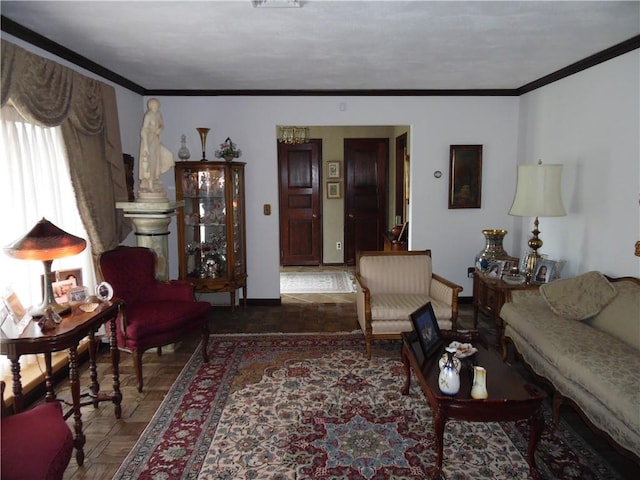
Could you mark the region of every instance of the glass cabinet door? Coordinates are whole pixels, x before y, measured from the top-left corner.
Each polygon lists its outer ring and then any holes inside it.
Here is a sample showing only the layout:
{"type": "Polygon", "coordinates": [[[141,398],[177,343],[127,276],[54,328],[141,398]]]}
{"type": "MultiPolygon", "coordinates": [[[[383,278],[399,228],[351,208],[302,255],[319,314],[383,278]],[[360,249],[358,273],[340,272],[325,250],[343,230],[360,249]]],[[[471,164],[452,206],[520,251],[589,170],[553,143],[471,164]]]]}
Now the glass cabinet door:
{"type": "Polygon", "coordinates": [[[215,279],[226,276],[228,271],[227,258],[227,210],[225,190],[226,181],[224,168],[209,168],[194,170],[185,170],[183,174],[183,191],[185,203],[184,210],[184,236],[185,248],[184,252],[187,278],[215,279]]]}
{"type": "Polygon", "coordinates": [[[245,222],[244,215],[244,204],[243,200],[244,196],[244,185],[243,170],[239,168],[233,168],[232,173],[232,198],[234,242],[233,248],[234,252],[234,272],[237,276],[246,272],[245,259],[245,247],[244,226],[245,222]]]}
{"type": "Polygon", "coordinates": [[[229,292],[231,297],[231,306],[235,306],[236,290],[241,289],[245,306],[247,282],[244,183],[244,168],[246,164],[242,162],[231,162],[201,161],[199,162],[177,162],[175,166],[176,198],[183,206],[178,212],[178,242],[180,278],[193,284],[196,292],[208,293],[229,292]]]}

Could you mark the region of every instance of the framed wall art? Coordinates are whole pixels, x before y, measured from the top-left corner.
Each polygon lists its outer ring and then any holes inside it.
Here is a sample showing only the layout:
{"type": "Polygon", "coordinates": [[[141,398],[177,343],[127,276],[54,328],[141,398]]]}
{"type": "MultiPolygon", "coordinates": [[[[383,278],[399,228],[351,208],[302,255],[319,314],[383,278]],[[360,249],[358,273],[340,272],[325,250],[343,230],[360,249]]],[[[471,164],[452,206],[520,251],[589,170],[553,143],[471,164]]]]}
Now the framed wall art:
{"type": "Polygon", "coordinates": [[[328,182],[327,185],[327,198],[332,199],[337,199],[341,198],[341,186],[340,182],[328,182]]]}
{"type": "Polygon", "coordinates": [[[482,145],[450,145],[450,172],[448,209],[469,208],[481,208],[482,166],[482,145]]]}
{"type": "Polygon", "coordinates": [[[327,177],[332,179],[336,179],[341,178],[341,174],[340,161],[329,161],[327,164],[328,171],[327,172],[327,177]]]}

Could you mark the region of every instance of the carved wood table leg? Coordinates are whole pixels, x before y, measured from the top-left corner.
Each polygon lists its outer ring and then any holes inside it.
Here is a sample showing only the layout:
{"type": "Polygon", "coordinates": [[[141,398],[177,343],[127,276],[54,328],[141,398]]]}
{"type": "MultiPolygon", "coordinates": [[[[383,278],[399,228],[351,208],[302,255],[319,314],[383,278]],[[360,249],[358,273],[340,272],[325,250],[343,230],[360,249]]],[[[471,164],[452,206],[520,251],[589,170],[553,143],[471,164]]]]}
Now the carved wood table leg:
{"type": "Polygon", "coordinates": [[[98,408],[99,404],[99,398],[100,384],[99,386],[96,364],[97,345],[94,332],[89,333],[89,362],[90,384],[90,390],[94,408],[98,408]]]}
{"type": "Polygon", "coordinates": [[[117,345],[116,326],[116,320],[119,315],[115,315],[109,320],[110,324],[110,350],[112,365],[112,377],[113,387],[112,400],[115,406],[114,409],[114,414],[117,419],[121,419],[121,407],[122,395],[120,391],[119,368],[120,352],[117,345]]]}
{"type": "Polygon", "coordinates": [[[544,428],[544,419],[541,406],[539,406],[533,413],[529,420],[530,428],[530,436],[527,453],[527,460],[529,464],[531,477],[537,480],[539,477],[535,462],[535,452],[539,439],[544,428]]]}
{"type": "Polygon", "coordinates": [[[19,357],[11,358],[12,383],[13,395],[13,404],[15,413],[21,412],[23,409],[23,400],[21,378],[21,369],[19,361],[19,357]]]}
{"type": "Polygon", "coordinates": [[[439,407],[434,413],[434,429],[436,445],[436,465],[431,472],[431,480],[444,480],[445,476],[442,469],[443,459],[443,455],[444,433],[446,421],[446,415],[439,407]]]}
{"type": "Polygon", "coordinates": [[[77,345],[74,345],[69,348],[69,377],[73,406],[74,428],[75,434],[74,441],[74,445],[76,449],[76,458],[78,466],[82,466],[84,461],[84,447],[86,439],[82,429],[80,390],[77,349],[77,345]]]}
{"type": "Polygon", "coordinates": [[[55,400],[56,396],[54,391],[52,377],[53,379],[52,370],[52,357],[51,352],[44,352],[45,366],[45,384],[46,390],[45,401],[47,402],[55,400]]]}

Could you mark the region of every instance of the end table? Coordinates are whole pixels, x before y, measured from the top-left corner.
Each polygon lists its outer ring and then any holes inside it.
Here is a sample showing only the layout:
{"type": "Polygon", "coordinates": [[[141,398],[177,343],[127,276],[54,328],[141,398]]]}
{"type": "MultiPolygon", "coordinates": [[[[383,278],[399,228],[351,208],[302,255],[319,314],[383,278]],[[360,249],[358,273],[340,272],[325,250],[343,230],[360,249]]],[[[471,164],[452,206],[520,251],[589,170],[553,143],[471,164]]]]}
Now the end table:
{"type": "Polygon", "coordinates": [[[511,285],[498,278],[491,278],[482,274],[476,269],[473,270],[473,328],[477,330],[478,313],[480,312],[490,317],[497,328],[496,339],[498,345],[502,334],[503,323],[500,317],[500,310],[509,297],[510,292],[514,290],[535,290],[539,288],[539,285],[533,284],[511,285]]]}

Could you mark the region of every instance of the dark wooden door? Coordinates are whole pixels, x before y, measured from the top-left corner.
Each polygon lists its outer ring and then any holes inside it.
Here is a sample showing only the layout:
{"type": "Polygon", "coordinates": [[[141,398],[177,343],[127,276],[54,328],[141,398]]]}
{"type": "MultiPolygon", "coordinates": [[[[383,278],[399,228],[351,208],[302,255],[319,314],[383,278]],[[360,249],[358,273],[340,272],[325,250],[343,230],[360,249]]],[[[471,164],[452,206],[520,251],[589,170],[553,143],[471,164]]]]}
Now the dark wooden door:
{"type": "Polygon", "coordinates": [[[282,266],[293,265],[319,265],[321,261],[321,211],[320,178],[321,140],[311,140],[307,143],[290,145],[280,142],[278,152],[280,198],[280,261],[282,266]]]}
{"type": "Polygon", "coordinates": [[[383,250],[383,234],[386,230],[387,206],[387,177],[389,142],[388,139],[345,139],[344,152],[346,173],[345,204],[345,260],[348,265],[355,265],[356,251],[375,250],[383,250]]]}
{"type": "Polygon", "coordinates": [[[406,178],[409,172],[405,170],[407,162],[407,132],[395,138],[395,174],[396,178],[395,185],[395,217],[400,217],[400,223],[406,222],[406,210],[405,206],[406,198],[406,189],[407,185],[406,178]]]}

